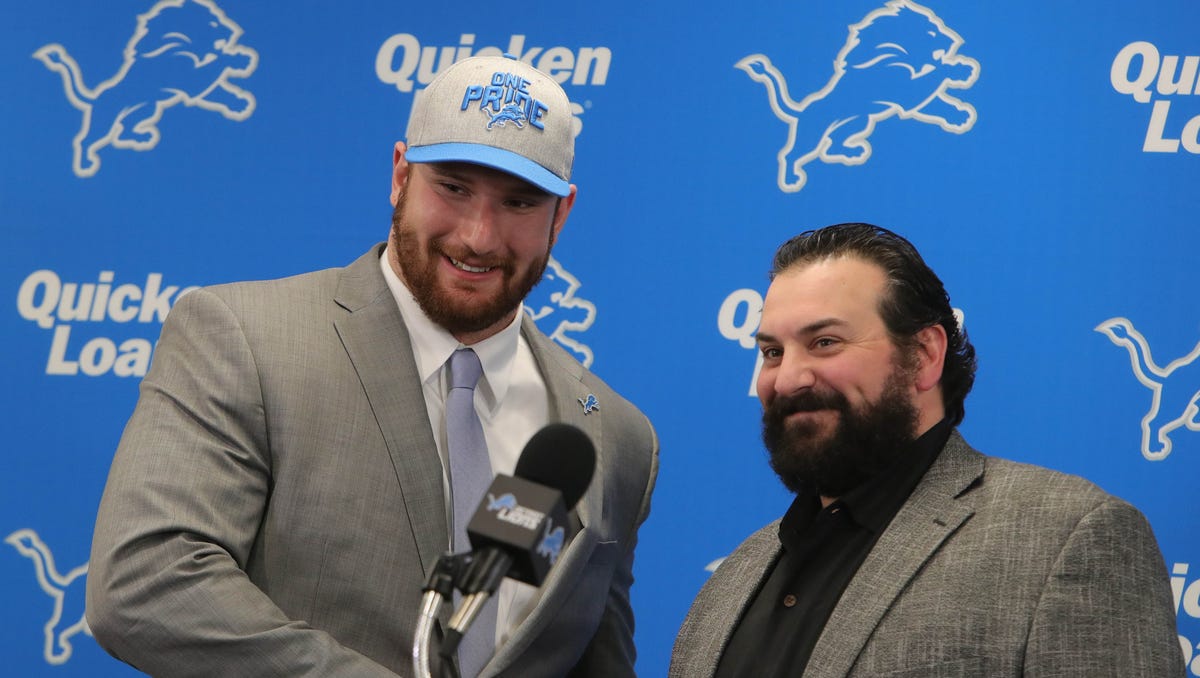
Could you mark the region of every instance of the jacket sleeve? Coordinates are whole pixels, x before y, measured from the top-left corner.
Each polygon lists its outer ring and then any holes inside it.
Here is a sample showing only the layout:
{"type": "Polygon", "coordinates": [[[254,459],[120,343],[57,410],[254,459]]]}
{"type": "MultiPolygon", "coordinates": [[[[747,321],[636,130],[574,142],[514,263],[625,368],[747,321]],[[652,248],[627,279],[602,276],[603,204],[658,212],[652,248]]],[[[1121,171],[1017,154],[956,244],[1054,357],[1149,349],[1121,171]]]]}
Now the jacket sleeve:
{"type": "Polygon", "coordinates": [[[1035,613],[1026,650],[1025,676],[1184,676],[1183,657],[1178,639],[1168,575],[1159,549],[1148,522],[1132,505],[1112,497],[1084,515],[1069,536],[1046,583],[1035,613]]]}
{"type": "Polygon", "coordinates": [[[222,300],[204,289],[184,295],[168,315],[150,370],[142,382],[139,400],[116,452],[97,518],[87,581],[87,620],[96,639],[112,655],[154,676],[390,676],[394,674],[300,620],[289,619],[244,572],[271,489],[271,469],[268,433],[255,361],[235,316],[222,300]]]}

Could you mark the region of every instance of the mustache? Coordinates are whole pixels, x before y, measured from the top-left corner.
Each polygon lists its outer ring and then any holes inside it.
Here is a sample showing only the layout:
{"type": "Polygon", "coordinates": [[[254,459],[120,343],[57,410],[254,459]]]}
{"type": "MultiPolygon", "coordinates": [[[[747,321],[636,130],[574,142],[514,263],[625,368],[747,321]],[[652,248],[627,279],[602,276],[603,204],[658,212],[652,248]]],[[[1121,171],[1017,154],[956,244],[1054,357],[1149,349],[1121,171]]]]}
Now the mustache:
{"type": "MultiPolygon", "coordinates": [[[[448,257],[472,266],[490,268],[498,268],[507,273],[512,274],[514,268],[510,259],[502,257],[480,257],[473,252],[466,248],[452,248],[439,241],[428,241],[426,248],[430,254],[448,257]]],[[[416,239],[415,230],[404,223],[404,210],[406,203],[406,195],[401,193],[393,210],[392,221],[392,231],[398,244],[409,238],[416,239]]]]}
{"type": "Polygon", "coordinates": [[[767,416],[772,418],[779,417],[785,417],[796,412],[808,412],[822,410],[844,410],[849,405],[844,395],[835,391],[823,392],[809,390],[797,394],[776,397],[767,407],[767,416]]]}

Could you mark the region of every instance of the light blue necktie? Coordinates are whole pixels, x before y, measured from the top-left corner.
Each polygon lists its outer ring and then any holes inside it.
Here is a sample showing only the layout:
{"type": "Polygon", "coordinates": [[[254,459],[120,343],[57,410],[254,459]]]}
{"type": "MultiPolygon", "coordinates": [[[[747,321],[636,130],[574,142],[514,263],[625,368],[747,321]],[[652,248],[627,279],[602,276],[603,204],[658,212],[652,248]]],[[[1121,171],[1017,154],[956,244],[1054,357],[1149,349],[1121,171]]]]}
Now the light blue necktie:
{"type": "MultiPolygon", "coordinates": [[[[456,350],[449,359],[449,375],[450,387],[446,403],[446,424],[451,490],[453,498],[453,551],[462,552],[470,549],[466,527],[491,483],[493,474],[482,427],[474,405],[474,389],[482,374],[482,366],[475,352],[470,348],[456,350]]],[[[475,678],[494,652],[497,603],[494,595],[481,611],[462,639],[458,650],[460,673],[463,678],[475,678]]]]}

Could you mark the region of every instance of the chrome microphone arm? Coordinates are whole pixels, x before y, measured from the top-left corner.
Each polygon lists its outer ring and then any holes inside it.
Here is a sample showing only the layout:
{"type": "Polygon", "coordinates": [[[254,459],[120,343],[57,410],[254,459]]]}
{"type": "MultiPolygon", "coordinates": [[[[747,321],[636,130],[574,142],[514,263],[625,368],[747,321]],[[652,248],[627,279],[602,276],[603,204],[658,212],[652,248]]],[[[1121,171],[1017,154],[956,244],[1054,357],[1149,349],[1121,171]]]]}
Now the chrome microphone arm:
{"type": "Polygon", "coordinates": [[[444,601],[452,598],[456,582],[474,559],[472,553],[454,554],[447,553],[438,558],[423,590],[423,595],[411,652],[413,671],[416,678],[434,678],[431,674],[429,645],[434,625],[437,619],[439,610],[444,601]]]}

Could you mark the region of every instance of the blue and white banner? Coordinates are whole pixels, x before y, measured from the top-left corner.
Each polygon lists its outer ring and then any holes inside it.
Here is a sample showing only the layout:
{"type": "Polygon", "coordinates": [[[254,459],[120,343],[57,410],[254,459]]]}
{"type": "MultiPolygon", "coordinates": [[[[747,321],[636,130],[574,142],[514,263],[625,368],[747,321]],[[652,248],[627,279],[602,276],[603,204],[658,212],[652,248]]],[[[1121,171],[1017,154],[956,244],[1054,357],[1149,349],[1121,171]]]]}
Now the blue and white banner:
{"type": "Polygon", "coordinates": [[[870,221],[909,236],[943,279],[980,354],[980,369],[962,430],[969,442],[988,453],[1079,474],[1140,507],[1155,528],[1174,587],[1180,639],[1192,676],[1200,676],[1200,318],[1195,291],[1200,128],[1200,5],[1187,0],[1127,1],[1096,6],[1021,0],[1001,4],[938,0],[807,0],[788,3],[605,2],[498,10],[487,4],[218,0],[56,0],[11,4],[0,27],[0,220],[6,240],[0,251],[0,335],[8,355],[0,411],[7,441],[0,452],[0,628],[8,676],[134,676],[95,644],[82,616],[91,528],[109,465],[169,308],[192,287],[235,280],[270,278],[348,263],[388,234],[392,145],[402,138],[413,101],[441,68],[468,55],[511,53],[556,77],[569,95],[577,140],[578,201],[529,308],[541,328],[648,413],[662,438],[661,474],[650,519],[641,532],[633,594],[641,676],[664,676],[674,635],[711,564],[787,507],[790,498],[769,470],[759,435],[754,342],[770,258],[779,242],[805,229],[845,221],[870,221]]]}

